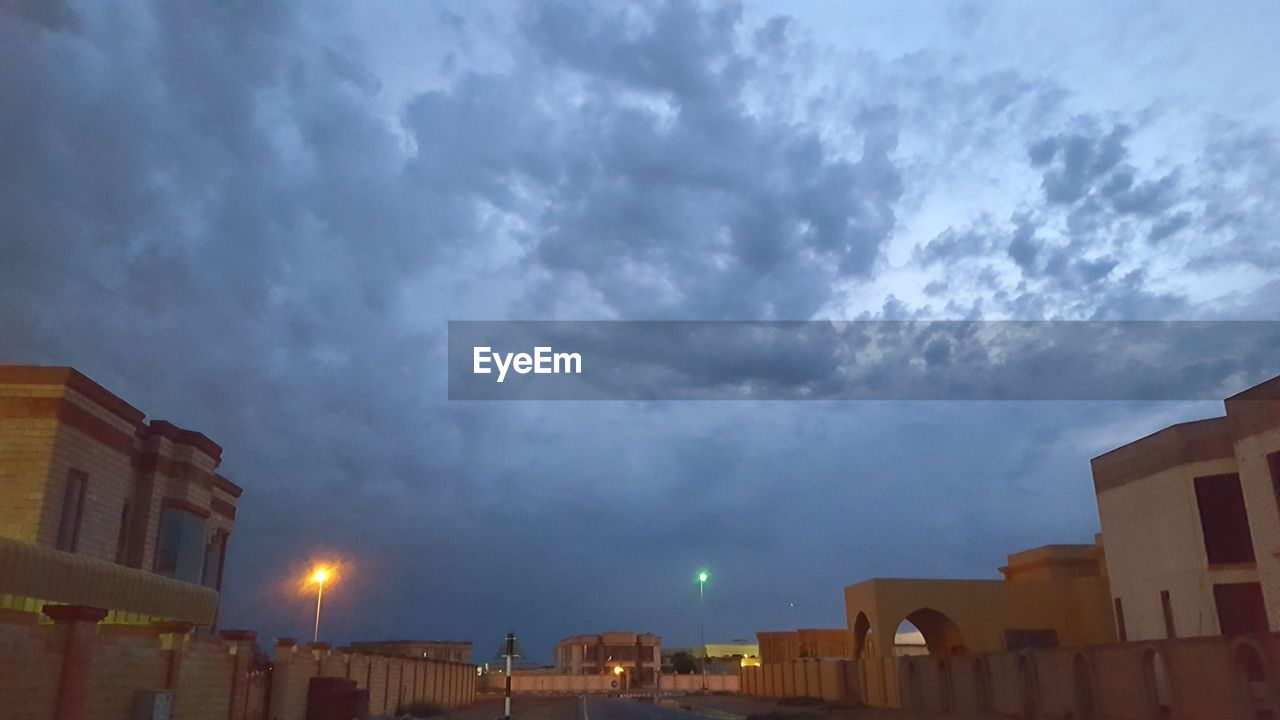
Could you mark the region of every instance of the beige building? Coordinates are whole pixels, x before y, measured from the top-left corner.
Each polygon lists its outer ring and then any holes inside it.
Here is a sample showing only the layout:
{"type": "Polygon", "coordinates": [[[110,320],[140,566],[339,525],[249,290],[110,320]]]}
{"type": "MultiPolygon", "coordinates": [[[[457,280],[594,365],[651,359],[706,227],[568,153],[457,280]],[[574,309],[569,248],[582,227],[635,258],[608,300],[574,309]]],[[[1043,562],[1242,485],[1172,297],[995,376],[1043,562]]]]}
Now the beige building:
{"type": "Polygon", "coordinates": [[[222,449],[205,435],[158,420],[147,422],[143,413],[70,367],[0,366],[0,567],[0,608],[41,614],[46,605],[69,605],[104,610],[106,623],[136,623],[167,620],[206,626],[214,624],[227,550],[241,488],[217,473],[222,449]]]}
{"type": "Polygon", "coordinates": [[[789,631],[770,631],[757,633],[761,664],[775,664],[810,658],[847,658],[852,657],[851,635],[846,628],[821,629],[817,628],[807,628],[789,631]]]}
{"type": "Polygon", "coordinates": [[[349,646],[353,651],[367,654],[417,658],[459,663],[470,663],[472,645],[471,641],[454,641],[448,640],[430,641],[399,640],[395,641],[365,641],[353,643],[349,646]]]}
{"type": "Polygon", "coordinates": [[[621,632],[607,632],[602,634],[573,636],[562,639],[555,647],[555,667],[558,672],[571,675],[615,673],[619,667],[629,687],[654,685],[661,669],[662,655],[660,636],[647,633],[621,632]]]}
{"type": "Polygon", "coordinates": [[[1100,545],[1049,545],[1010,555],[1001,580],[933,579],[873,579],[845,587],[848,630],[852,647],[851,657],[891,657],[905,653],[897,652],[898,630],[904,620],[917,627],[930,655],[947,656],[967,653],[1097,644],[1115,640],[1103,556],[1100,545]]]}
{"type": "Polygon", "coordinates": [[[1123,640],[1143,640],[1280,630],[1280,426],[1280,378],[1273,379],[1225,400],[1225,416],[1175,425],[1096,457],[1092,464],[1118,633],[1123,640]]]}

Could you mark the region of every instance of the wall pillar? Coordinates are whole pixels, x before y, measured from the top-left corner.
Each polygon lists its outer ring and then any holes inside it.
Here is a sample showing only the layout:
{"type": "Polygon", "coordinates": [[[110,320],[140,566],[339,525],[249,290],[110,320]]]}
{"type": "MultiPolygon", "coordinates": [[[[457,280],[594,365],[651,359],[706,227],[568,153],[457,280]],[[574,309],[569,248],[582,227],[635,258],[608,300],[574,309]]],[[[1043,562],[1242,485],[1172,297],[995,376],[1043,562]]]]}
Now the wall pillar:
{"type": "Polygon", "coordinates": [[[229,704],[228,720],[242,720],[248,715],[248,675],[251,669],[257,636],[255,632],[247,630],[225,630],[218,635],[228,644],[228,652],[232,657],[232,669],[229,704]]]}
{"type": "Polygon", "coordinates": [[[161,621],[152,623],[151,627],[157,632],[161,648],[167,654],[165,688],[176,690],[178,687],[183,657],[194,623],[161,621]]]}
{"type": "Polygon", "coordinates": [[[97,625],[108,613],[103,609],[69,605],[44,605],[43,613],[64,629],[66,634],[55,714],[56,720],[80,720],[84,718],[90,685],[97,625]]]}
{"type": "Polygon", "coordinates": [[[289,685],[293,662],[297,651],[297,642],[292,639],[286,638],[278,640],[274,649],[273,660],[273,669],[271,675],[270,706],[268,716],[272,718],[289,718],[293,717],[294,708],[290,707],[289,685]]]}

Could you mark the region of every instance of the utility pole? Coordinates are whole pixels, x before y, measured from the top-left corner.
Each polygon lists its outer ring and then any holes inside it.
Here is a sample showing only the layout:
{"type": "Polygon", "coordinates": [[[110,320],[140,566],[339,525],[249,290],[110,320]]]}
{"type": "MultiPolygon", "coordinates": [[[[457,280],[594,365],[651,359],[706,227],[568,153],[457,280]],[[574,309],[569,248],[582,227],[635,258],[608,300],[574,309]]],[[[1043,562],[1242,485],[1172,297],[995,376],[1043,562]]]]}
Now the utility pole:
{"type": "Polygon", "coordinates": [[[510,720],[511,716],[512,663],[516,652],[515,641],[516,639],[513,633],[507,633],[503,654],[505,658],[505,685],[504,708],[504,720],[510,720]]]}
{"type": "Polygon", "coordinates": [[[707,691],[706,665],[707,659],[707,649],[705,641],[705,627],[704,590],[705,584],[708,578],[708,573],[705,571],[701,571],[698,576],[699,584],[699,621],[700,629],[702,690],[707,691]]]}

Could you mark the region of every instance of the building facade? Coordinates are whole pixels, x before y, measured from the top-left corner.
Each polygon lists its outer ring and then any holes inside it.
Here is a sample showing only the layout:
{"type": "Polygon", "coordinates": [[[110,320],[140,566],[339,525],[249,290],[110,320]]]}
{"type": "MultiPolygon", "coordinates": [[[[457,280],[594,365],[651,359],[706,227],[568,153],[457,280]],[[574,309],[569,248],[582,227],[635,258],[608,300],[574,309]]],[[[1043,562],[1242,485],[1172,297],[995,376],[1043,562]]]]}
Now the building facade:
{"type": "Polygon", "coordinates": [[[1048,545],[1012,554],[1001,571],[1003,580],[935,579],[871,579],[845,588],[848,630],[854,658],[873,656],[886,658],[911,653],[899,651],[899,630],[905,620],[918,629],[928,654],[939,656],[1052,647],[1078,647],[1115,641],[1103,551],[1099,544],[1087,545],[1048,545]]]}
{"type": "Polygon", "coordinates": [[[656,683],[662,661],[661,637],[648,633],[620,632],[608,632],[595,635],[580,635],[564,638],[554,647],[555,669],[561,673],[574,675],[587,674],[605,674],[617,672],[618,667],[626,676],[627,684],[631,687],[652,685],[656,683]]]}
{"type": "Polygon", "coordinates": [[[157,420],[147,422],[143,413],[72,368],[0,365],[0,561],[8,570],[0,575],[0,608],[39,613],[48,605],[75,605],[106,610],[105,622],[136,623],[164,620],[210,627],[215,621],[228,544],[241,488],[217,473],[222,448],[204,435],[157,420]]]}
{"type": "Polygon", "coordinates": [[[1174,425],[1094,458],[1092,464],[1118,636],[1125,641],[1280,631],[1280,500],[1280,378],[1275,378],[1225,400],[1225,416],[1174,425]]]}
{"type": "Polygon", "coordinates": [[[852,657],[849,631],[844,628],[808,628],[788,631],[757,632],[759,655],[761,664],[773,664],[811,658],[847,658],[852,657]]]}
{"type": "Polygon", "coordinates": [[[471,663],[472,642],[465,641],[439,640],[435,641],[398,640],[394,641],[365,641],[352,643],[350,647],[353,651],[376,655],[384,655],[425,659],[459,663],[471,663]]]}

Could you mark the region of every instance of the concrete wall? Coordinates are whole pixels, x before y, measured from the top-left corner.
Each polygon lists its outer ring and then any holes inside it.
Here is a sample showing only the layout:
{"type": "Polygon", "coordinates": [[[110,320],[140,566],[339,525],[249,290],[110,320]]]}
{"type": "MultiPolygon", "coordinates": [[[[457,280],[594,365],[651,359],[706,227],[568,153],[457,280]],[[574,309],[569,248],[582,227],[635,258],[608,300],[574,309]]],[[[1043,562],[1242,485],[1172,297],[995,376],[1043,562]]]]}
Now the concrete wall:
{"type": "Polygon", "coordinates": [[[1266,635],[1230,639],[1218,637],[1104,645],[1080,649],[1060,648],[1020,652],[976,653],[951,656],[865,657],[859,660],[812,660],[742,669],[741,693],[759,697],[818,697],[828,701],[859,701],[871,706],[939,712],[992,711],[1002,715],[1045,718],[1084,717],[1142,720],[1159,716],[1163,705],[1176,717],[1185,719],[1244,720],[1280,713],[1280,635],[1266,635]],[[1248,653],[1260,659],[1261,676],[1253,676],[1240,659],[1248,653]]]}
{"type": "MultiPolygon", "coordinates": [[[[131,717],[140,691],[170,689],[174,694],[174,718],[186,720],[304,720],[309,680],[315,676],[346,677],[369,691],[372,714],[391,714],[406,703],[422,699],[451,709],[473,702],[476,690],[476,667],[468,664],[374,656],[330,650],[325,644],[300,647],[286,640],[275,647],[274,669],[266,673],[252,664],[256,636],[243,631],[229,631],[219,638],[191,633],[189,624],[99,625],[92,619],[45,621],[31,612],[0,611],[0,698],[5,699],[1,716],[17,718],[66,718],[70,720],[118,720],[131,717]]],[[[89,616],[103,612],[84,609],[89,616]]]]}
{"type": "MultiPolygon", "coordinates": [[[[594,674],[590,675],[528,672],[516,672],[512,676],[512,694],[599,693],[603,694],[642,690],[640,688],[626,688],[615,676],[606,674],[594,674]]],[[[704,677],[699,674],[676,675],[664,674],[659,677],[657,689],[661,691],[690,692],[704,690],[704,677]]],[[[714,692],[740,692],[740,675],[706,675],[705,680],[705,689],[714,692]]],[[[480,689],[487,692],[502,692],[505,687],[505,675],[496,671],[480,678],[480,689]]]]}

